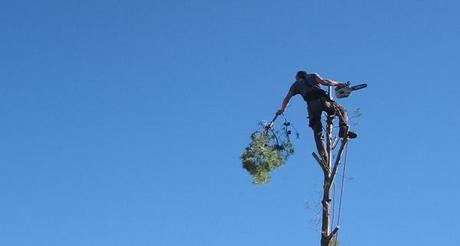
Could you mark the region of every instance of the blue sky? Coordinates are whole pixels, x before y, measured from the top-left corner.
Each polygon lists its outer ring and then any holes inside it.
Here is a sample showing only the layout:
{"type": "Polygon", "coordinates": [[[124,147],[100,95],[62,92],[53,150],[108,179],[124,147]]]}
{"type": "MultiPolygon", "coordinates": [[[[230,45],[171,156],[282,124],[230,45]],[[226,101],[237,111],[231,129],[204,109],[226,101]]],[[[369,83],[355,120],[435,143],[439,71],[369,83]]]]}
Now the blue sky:
{"type": "Polygon", "coordinates": [[[286,115],[299,130],[302,138],[296,143],[296,153],[283,168],[276,171],[270,184],[259,187],[252,185],[250,177],[241,167],[239,157],[259,121],[271,119],[299,69],[320,73],[324,77],[340,81],[367,82],[370,87],[339,102],[352,111],[359,107],[362,115],[356,128],[360,136],[350,144],[342,217],[341,245],[460,245],[457,235],[460,201],[458,194],[460,166],[456,156],[460,135],[456,128],[460,123],[458,112],[458,65],[460,61],[459,3],[455,1],[240,1],[96,1],[4,1],[0,8],[1,52],[0,87],[0,174],[0,244],[14,246],[102,246],[146,245],[165,246],[185,245],[319,245],[319,227],[314,222],[319,209],[322,173],[311,157],[314,147],[311,131],[307,125],[305,104],[300,97],[293,99],[286,115]]]}

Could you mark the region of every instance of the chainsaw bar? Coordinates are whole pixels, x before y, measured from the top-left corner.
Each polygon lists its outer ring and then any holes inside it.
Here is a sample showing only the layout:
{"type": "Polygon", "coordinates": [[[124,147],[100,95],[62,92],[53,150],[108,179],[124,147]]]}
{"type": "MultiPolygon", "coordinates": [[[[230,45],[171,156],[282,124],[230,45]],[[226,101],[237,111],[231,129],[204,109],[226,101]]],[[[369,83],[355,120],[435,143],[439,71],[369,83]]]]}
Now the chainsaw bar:
{"type": "Polygon", "coordinates": [[[335,94],[337,98],[345,98],[349,96],[350,96],[352,91],[359,90],[367,87],[367,84],[361,84],[353,86],[352,85],[351,87],[349,82],[347,82],[347,85],[343,87],[335,89],[335,94]]]}
{"type": "Polygon", "coordinates": [[[367,87],[367,84],[358,84],[360,85],[356,85],[351,87],[352,91],[359,90],[367,87]]]}

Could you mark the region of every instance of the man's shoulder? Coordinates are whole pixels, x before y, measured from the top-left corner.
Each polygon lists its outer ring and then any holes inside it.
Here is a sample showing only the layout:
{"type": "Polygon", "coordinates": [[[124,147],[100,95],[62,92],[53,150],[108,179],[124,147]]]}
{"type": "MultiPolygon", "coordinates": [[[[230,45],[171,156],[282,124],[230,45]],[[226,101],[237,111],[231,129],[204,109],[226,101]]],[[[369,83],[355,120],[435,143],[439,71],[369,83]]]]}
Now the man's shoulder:
{"type": "Polygon", "coordinates": [[[319,73],[310,73],[309,75],[313,77],[320,77],[319,73]]]}
{"type": "Polygon", "coordinates": [[[303,80],[298,80],[296,81],[291,85],[290,90],[292,92],[295,94],[299,93],[299,92],[302,88],[304,85],[304,84],[303,80]]]}

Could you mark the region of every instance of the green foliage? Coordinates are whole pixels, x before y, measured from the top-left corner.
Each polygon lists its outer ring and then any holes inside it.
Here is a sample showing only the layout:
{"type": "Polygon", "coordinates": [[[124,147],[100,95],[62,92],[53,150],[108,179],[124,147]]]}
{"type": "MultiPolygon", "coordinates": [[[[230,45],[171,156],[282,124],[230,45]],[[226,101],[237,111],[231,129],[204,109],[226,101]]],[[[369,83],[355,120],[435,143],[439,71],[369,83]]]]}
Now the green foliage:
{"type": "Polygon", "coordinates": [[[287,123],[283,129],[283,134],[279,134],[279,132],[273,129],[265,127],[251,134],[251,141],[249,145],[242,154],[241,157],[243,168],[247,170],[253,178],[253,183],[258,184],[268,183],[271,179],[271,172],[275,169],[284,165],[287,158],[294,153],[294,149],[289,137],[291,131],[287,129],[288,124],[287,123]]]}

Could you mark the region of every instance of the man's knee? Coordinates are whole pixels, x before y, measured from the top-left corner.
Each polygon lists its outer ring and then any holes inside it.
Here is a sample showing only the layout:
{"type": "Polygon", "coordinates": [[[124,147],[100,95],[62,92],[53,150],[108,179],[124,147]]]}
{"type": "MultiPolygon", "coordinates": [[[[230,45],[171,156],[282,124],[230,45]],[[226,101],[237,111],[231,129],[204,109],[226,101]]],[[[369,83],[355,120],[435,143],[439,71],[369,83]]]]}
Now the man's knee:
{"type": "Polygon", "coordinates": [[[334,101],[332,104],[332,105],[336,111],[346,111],[346,109],[341,105],[334,101]]]}
{"type": "Polygon", "coordinates": [[[337,116],[344,121],[347,121],[348,118],[347,114],[347,110],[341,105],[335,102],[334,103],[334,110],[337,116]]]}

